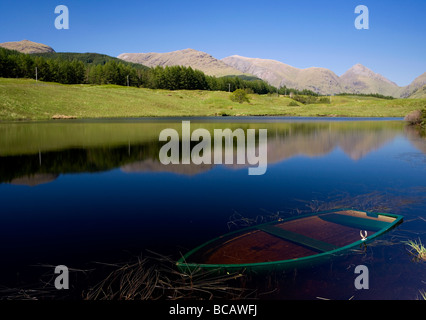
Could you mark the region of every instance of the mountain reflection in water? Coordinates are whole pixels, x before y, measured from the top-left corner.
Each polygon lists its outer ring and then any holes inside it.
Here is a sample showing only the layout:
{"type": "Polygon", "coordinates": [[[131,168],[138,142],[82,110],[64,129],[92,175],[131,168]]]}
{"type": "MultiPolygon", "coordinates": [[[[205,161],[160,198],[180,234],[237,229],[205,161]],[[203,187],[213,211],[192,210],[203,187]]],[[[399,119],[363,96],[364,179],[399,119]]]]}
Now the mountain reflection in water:
{"type": "MultiPolygon", "coordinates": [[[[119,168],[124,172],[167,172],[186,175],[195,175],[211,170],[215,165],[206,164],[198,165],[193,164],[165,165],[161,164],[158,157],[159,151],[165,142],[158,142],[159,133],[166,128],[173,128],[180,132],[180,120],[170,121],[125,120],[113,121],[52,122],[0,124],[0,183],[35,186],[53,181],[62,174],[101,172],[119,168]]],[[[319,121],[310,119],[305,121],[257,122],[192,121],[191,129],[204,128],[211,132],[215,129],[235,128],[250,129],[268,129],[267,149],[268,153],[268,165],[280,163],[297,156],[312,157],[322,157],[340,148],[353,162],[361,159],[370,153],[381,148],[401,135],[407,138],[420,152],[426,153],[426,142],[415,129],[405,127],[403,121],[353,121],[323,120],[319,121]]],[[[234,169],[241,169],[249,165],[236,165],[236,153],[235,151],[233,165],[222,165],[234,169]]]]}

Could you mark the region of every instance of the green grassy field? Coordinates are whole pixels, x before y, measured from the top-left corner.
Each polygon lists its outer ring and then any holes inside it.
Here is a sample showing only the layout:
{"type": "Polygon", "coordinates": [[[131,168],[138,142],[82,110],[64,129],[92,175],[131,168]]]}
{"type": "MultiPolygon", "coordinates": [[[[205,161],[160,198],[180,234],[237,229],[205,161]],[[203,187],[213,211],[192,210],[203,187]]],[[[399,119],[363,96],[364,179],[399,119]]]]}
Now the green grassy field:
{"type": "Polygon", "coordinates": [[[228,92],[202,91],[179,91],[157,90],[109,85],[63,85],[55,83],[48,83],[27,79],[10,79],[0,78],[0,120],[41,120],[50,119],[55,115],[73,116],[80,119],[89,118],[148,117],[177,116],[214,116],[218,115],[241,116],[279,115],[286,116],[339,116],[362,117],[403,117],[411,111],[424,108],[426,104],[426,99],[403,99],[387,100],[369,97],[349,96],[336,96],[331,98],[332,104],[319,104],[292,106],[287,106],[293,100],[288,97],[272,95],[250,95],[250,103],[239,104],[230,100],[228,92]]]}

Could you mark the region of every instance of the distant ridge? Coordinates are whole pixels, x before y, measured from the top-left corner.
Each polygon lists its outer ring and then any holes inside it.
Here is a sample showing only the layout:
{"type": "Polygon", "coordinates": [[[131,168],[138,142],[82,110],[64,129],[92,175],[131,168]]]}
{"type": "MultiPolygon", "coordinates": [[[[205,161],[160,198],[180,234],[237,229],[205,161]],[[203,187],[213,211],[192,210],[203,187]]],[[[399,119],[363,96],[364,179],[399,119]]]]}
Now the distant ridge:
{"type": "Polygon", "coordinates": [[[424,96],[426,91],[425,89],[426,83],[426,72],[425,72],[414,80],[411,84],[403,88],[402,92],[401,93],[401,97],[404,98],[410,97],[410,98],[414,95],[418,96],[422,91],[424,96]]]}
{"type": "Polygon", "coordinates": [[[296,68],[281,62],[275,60],[241,57],[243,56],[234,55],[221,60],[227,64],[243,72],[251,73],[275,86],[285,86],[301,90],[308,89],[321,94],[352,93],[362,93],[367,94],[372,93],[376,93],[398,97],[402,89],[391,81],[360,64],[356,64],[340,77],[330,70],[323,68],[314,67],[303,69],[296,68]]]}
{"type": "Polygon", "coordinates": [[[299,71],[299,69],[278,61],[255,58],[248,58],[237,55],[231,56],[220,60],[227,64],[242,72],[251,74],[260,78],[277,87],[285,85],[288,87],[294,88],[296,85],[295,79],[299,71]]]}
{"type": "Polygon", "coordinates": [[[344,92],[357,93],[362,93],[366,94],[371,93],[378,93],[387,96],[392,96],[399,97],[401,89],[397,84],[387,79],[381,75],[376,73],[364,66],[360,64],[356,64],[347,71],[340,77],[344,92]]]}
{"type": "Polygon", "coordinates": [[[44,44],[34,42],[27,40],[21,40],[23,41],[12,42],[8,42],[0,43],[0,47],[7,48],[5,49],[20,51],[18,52],[30,54],[37,53],[48,53],[55,52],[55,50],[49,46],[48,46],[44,44]]]}
{"type": "Polygon", "coordinates": [[[139,63],[149,67],[162,66],[170,66],[179,65],[189,67],[203,71],[206,75],[217,76],[240,75],[244,74],[242,72],[232,67],[204,52],[195,50],[191,48],[187,49],[164,53],[124,53],[119,55],[118,58],[128,62],[139,63]]]}
{"type": "Polygon", "coordinates": [[[426,85],[423,86],[415,90],[408,98],[417,99],[425,99],[426,97],[426,85]]]}

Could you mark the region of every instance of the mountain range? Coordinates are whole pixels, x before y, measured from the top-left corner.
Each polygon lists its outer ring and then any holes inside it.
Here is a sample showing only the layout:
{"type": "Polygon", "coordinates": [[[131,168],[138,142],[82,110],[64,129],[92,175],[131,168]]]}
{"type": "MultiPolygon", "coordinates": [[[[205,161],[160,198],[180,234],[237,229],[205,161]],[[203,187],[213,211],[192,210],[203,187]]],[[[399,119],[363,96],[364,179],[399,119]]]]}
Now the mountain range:
{"type": "Polygon", "coordinates": [[[407,98],[416,93],[418,97],[423,95],[422,87],[426,85],[426,72],[419,76],[409,86],[401,87],[379,74],[360,64],[356,64],[339,77],[332,71],[325,68],[315,67],[300,69],[276,60],[243,57],[238,55],[230,56],[219,60],[206,53],[192,49],[187,49],[164,53],[125,53],[118,55],[119,59],[130,62],[143,64],[150,67],[179,65],[190,66],[195,69],[199,69],[209,75],[219,76],[247,74],[257,77],[276,87],[284,86],[301,90],[306,89],[325,95],[344,93],[359,93],[364,94],[377,93],[388,96],[407,98]]]}
{"type": "Polygon", "coordinates": [[[198,69],[209,75],[218,76],[251,75],[261,79],[276,87],[284,86],[300,90],[307,89],[325,95],[344,93],[359,93],[363,94],[378,93],[386,96],[401,97],[405,98],[409,97],[426,85],[426,72],[417,78],[409,86],[401,87],[379,74],[360,64],[356,64],[339,77],[332,71],[325,68],[315,67],[300,69],[276,60],[243,57],[238,55],[229,56],[220,60],[204,52],[191,49],[186,49],[164,53],[121,53],[118,58],[128,62],[139,63],[150,67],[163,66],[181,65],[198,69]]]}
{"type": "MultiPolygon", "coordinates": [[[[300,69],[276,60],[243,57],[238,55],[233,55],[220,60],[207,53],[192,49],[186,49],[163,53],[122,53],[117,58],[125,61],[144,65],[148,67],[181,65],[202,71],[208,75],[220,77],[225,76],[233,76],[250,75],[261,79],[276,87],[284,86],[300,90],[308,89],[321,94],[329,95],[341,93],[356,93],[367,94],[374,93],[401,98],[415,97],[419,98],[426,97],[426,72],[417,77],[411,84],[401,87],[383,76],[360,64],[356,64],[339,77],[331,70],[319,67],[300,69]]],[[[21,41],[0,43],[1,47],[32,54],[49,53],[54,55],[55,51],[49,46],[26,40],[21,41]]]]}
{"type": "Polygon", "coordinates": [[[401,97],[408,97],[424,85],[426,85],[426,72],[420,76],[409,85],[405,87],[400,87],[395,83],[387,79],[381,75],[360,64],[356,64],[339,77],[331,70],[324,68],[313,67],[304,69],[299,69],[278,61],[264,59],[243,57],[234,55],[221,60],[229,65],[243,72],[252,74],[273,85],[278,87],[285,86],[301,90],[308,89],[320,94],[355,93],[367,94],[374,93],[378,93],[386,96],[401,97]]]}

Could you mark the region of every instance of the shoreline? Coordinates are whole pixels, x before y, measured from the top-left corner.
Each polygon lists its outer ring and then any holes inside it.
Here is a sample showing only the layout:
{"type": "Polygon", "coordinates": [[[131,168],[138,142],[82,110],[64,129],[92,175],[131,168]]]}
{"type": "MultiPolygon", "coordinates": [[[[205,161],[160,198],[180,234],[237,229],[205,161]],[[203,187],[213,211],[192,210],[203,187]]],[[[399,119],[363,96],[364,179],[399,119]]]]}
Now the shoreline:
{"type": "Polygon", "coordinates": [[[228,120],[232,120],[232,122],[239,122],[243,121],[252,122],[274,122],[275,120],[284,121],[328,121],[326,122],[337,121],[404,121],[404,117],[394,117],[350,116],[338,116],[334,117],[326,116],[299,116],[277,115],[250,115],[248,116],[164,116],[120,117],[109,117],[87,118],[52,119],[34,119],[0,120],[0,124],[20,124],[28,122],[29,123],[65,123],[104,122],[146,122],[153,121],[157,122],[166,121],[183,121],[188,120],[198,122],[196,121],[213,122],[228,122],[228,120]]]}

